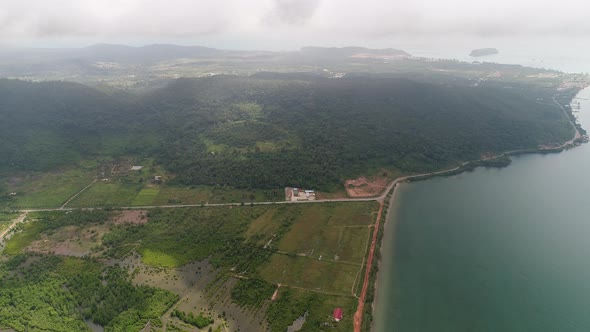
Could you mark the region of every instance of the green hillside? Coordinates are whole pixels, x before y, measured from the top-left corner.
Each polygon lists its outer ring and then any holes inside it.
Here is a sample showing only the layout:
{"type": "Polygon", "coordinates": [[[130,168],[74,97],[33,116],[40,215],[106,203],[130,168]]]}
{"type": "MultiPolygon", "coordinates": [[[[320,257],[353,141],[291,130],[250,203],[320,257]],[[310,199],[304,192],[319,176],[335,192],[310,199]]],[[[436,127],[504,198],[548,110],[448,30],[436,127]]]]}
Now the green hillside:
{"type": "Polygon", "coordinates": [[[0,141],[0,167],[5,170],[49,170],[90,158],[126,156],[151,156],[167,170],[176,174],[175,182],[192,185],[228,185],[240,188],[271,188],[294,185],[330,190],[341,184],[342,180],[386,168],[409,173],[440,168],[465,160],[478,158],[482,153],[533,147],[543,144],[566,141],[571,135],[571,128],[562,112],[551,100],[555,90],[531,84],[485,81],[475,85],[463,79],[452,80],[438,76],[434,83],[402,77],[361,74],[335,79],[308,74],[282,74],[262,73],[250,77],[228,76],[174,80],[165,87],[136,95],[128,95],[122,92],[108,94],[79,84],[60,82],[33,83],[14,80],[0,80],[0,141]]]}

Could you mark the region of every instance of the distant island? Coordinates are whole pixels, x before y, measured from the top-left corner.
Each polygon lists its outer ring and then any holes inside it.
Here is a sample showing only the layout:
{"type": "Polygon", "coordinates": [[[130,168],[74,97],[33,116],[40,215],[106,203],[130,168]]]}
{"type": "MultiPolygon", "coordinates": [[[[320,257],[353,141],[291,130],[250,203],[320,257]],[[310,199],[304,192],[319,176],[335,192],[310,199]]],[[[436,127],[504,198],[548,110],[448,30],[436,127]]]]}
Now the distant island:
{"type": "Polygon", "coordinates": [[[492,55],[498,54],[500,52],[495,48],[484,48],[480,49],[476,49],[471,51],[470,56],[473,57],[478,57],[492,55]]]}
{"type": "Polygon", "coordinates": [[[412,56],[403,50],[390,48],[384,49],[371,49],[363,47],[350,46],[346,47],[318,47],[308,46],[301,48],[300,53],[302,56],[315,59],[324,58],[328,58],[332,59],[337,58],[405,58],[412,56]]]}

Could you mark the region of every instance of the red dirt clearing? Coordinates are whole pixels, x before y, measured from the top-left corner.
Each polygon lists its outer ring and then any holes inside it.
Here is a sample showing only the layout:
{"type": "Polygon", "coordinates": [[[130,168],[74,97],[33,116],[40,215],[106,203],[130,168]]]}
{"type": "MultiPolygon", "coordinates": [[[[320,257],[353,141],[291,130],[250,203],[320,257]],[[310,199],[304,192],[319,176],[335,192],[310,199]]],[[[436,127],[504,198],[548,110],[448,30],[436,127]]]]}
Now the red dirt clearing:
{"type": "Polygon", "coordinates": [[[368,197],[377,196],[381,194],[384,189],[389,183],[387,177],[377,177],[370,180],[365,177],[360,177],[353,180],[349,180],[345,181],[345,188],[348,196],[353,198],[360,197],[368,197]]]}
{"type": "Polygon", "coordinates": [[[380,202],[380,207],[377,215],[377,219],[375,223],[373,235],[365,272],[365,276],[361,293],[358,302],[357,310],[354,315],[354,332],[360,332],[361,330],[363,314],[366,296],[369,283],[369,277],[374,255],[377,240],[377,236],[380,225],[381,217],[384,205],[383,202],[380,202]]]}

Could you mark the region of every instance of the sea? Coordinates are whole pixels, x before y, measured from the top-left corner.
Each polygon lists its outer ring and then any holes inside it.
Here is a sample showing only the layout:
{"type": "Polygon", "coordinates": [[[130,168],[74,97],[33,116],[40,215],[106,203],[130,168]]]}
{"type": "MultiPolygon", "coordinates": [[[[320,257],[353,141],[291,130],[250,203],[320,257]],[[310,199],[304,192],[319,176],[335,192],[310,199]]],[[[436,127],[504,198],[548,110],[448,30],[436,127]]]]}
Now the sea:
{"type": "MultiPolygon", "coordinates": [[[[535,154],[512,157],[513,163],[507,168],[481,168],[452,177],[439,177],[424,181],[401,185],[386,224],[382,247],[382,259],[378,277],[373,328],[374,332],[499,331],[590,331],[590,143],[560,153],[543,155],[535,154]]],[[[526,65],[575,73],[590,72],[590,52],[576,55],[576,50],[565,47],[561,52],[531,52],[527,49],[500,49],[499,55],[476,59],[480,61],[526,65]]],[[[466,61],[475,61],[468,57],[469,50],[447,51],[422,49],[409,51],[414,55],[436,58],[450,58],[466,61]]],[[[579,93],[580,110],[576,115],[584,128],[590,128],[590,87],[579,93]]]]}

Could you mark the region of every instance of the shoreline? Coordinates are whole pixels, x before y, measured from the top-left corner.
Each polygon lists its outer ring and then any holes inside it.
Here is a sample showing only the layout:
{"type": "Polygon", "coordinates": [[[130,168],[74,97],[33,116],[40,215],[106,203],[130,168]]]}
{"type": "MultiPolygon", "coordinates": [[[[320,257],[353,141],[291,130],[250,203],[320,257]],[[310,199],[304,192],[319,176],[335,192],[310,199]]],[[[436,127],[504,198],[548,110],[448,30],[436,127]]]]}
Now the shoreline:
{"type": "MultiPolygon", "coordinates": [[[[379,231],[383,232],[381,240],[378,244],[379,248],[378,256],[376,262],[377,272],[373,281],[369,280],[375,294],[373,300],[370,304],[371,308],[371,323],[369,331],[374,331],[375,327],[375,312],[378,295],[378,291],[379,280],[383,272],[382,267],[383,248],[382,243],[385,238],[386,230],[391,217],[392,210],[394,210],[399,187],[404,183],[426,180],[440,176],[449,176],[458,175],[466,171],[471,171],[479,167],[490,167],[501,168],[509,166],[511,162],[510,156],[515,156],[527,154],[538,154],[559,153],[589,141],[580,134],[581,125],[574,120],[563,106],[556,101],[554,96],[553,100],[561,108],[574,130],[574,135],[571,139],[556,147],[547,148],[523,149],[507,151],[497,155],[489,159],[481,159],[463,162],[460,166],[445,170],[422,174],[406,176],[395,179],[385,190],[381,195],[375,198],[379,200],[384,199],[381,203],[388,209],[384,212],[385,218],[379,231]],[[508,162],[498,164],[497,161],[507,157],[508,162]],[[388,194],[392,194],[389,200],[385,201],[388,194]]],[[[571,99],[570,104],[584,90],[590,88],[590,86],[578,89],[571,99]]]]}
{"type": "MultiPolygon", "coordinates": [[[[383,225],[383,231],[382,244],[387,240],[393,241],[395,233],[395,226],[397,225],[394,221],[392,225],[389,225],[393,214],[396,208],[396,200],[398,193],[401,188],[402,184],[394,187],[391,197],[389,200],[389,207],[385,215],[385,221],[383,225]],[[387,233],[388,227],[393,227],[392,232],[387,233]],[[392,235],[392,239],[389,239],[388,235],[392,235]]],[[[378,265],[378,270],[374,285],[375,292],[375,296],[372,305],[372,316],[375,317],[376,308],[375,304],[379,302],[378,301],[381,295],[376,291],[379,289],[379,282],[383,279],[380,275],[383,273],[382,266],[383,262],[380,260],[383,256],[383,245],[381,245],[379,254],[378,265]]],[[[372,331],[375,329],[375,319],[372,320],[370,331],[372,331]]],[[[387,253],[392,253],[392,251],[387,253]]]]}

